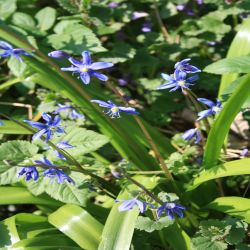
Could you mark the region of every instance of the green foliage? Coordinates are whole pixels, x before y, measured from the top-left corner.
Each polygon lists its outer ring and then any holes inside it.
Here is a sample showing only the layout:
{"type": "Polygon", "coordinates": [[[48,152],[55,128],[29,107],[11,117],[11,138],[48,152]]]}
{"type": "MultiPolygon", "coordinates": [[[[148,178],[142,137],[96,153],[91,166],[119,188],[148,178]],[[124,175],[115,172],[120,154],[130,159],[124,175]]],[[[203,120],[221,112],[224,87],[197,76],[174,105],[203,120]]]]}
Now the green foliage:
{"type": "Polygon", "coordinates": [[[66,235],[77,243],[81,247],[87,249],[97,249],[100,239],[103,226],[94,218],[86,211],[80,207],[73,205],[64,205],[57,210],[53,213],[49,215],[48,220],[51,224],[57,228],[66,235]]]}
{"type": "Polygon", "coordinates": [[[192,241],[192,249],[198,249],[196,250],[205,249],[213,249],[217,250],[228,249],[228,245],[236,245],[242,242],[245,236],[247,229],[247,224],[239,220],[229,218],[222,221],[217,220],[213,220],[203,221],[200,223],[199,230],[196,234],[192,241]]]}
{"type": "Polygon", "coordinates": [[[11,16],[15,11],[17,7],[16,4],[16,0],[12,0],[4,1],[6,0],[1,0],[0,3],[0,17],[3,21],[4,20],[11,16]]]}
{"type": "Polygon", "coordinates": [[[162,229],[171,225],[175,222],[174,221],[169,219],[168,217],[164,217],[157,220],[153,220],[147,217],[139,216],[137,219],[136,225],[135,227],[136,229],[145,231],[150,233],[156,230],[162,230],[162,229]]]}
{"type": "Polygon", "coordinates": [[[211,209],[217,210],[239,218],[249,223],[250,223],[250,212],[249,208],[250,204],[250,199],[238,197],[232,197],[234,196],[230,197],[220,197],[211,202],[207,207],[211,209]]]}
{"type": "Polygon", "coordinates": [[[62,50],[72,54],[75,54],[80,55],[84,50],[88,50],[96,52],[101,52],[106,50],[101,44],[101,43],[94,33],[88,28],[80,24],[75,23],[74,25],[70,20],[67,24],[66,21],[62,21],[64,24],[63,29],[61,30],[55,28],[56,34],[49,35],[47,38],[47,41],[54,49],[58,50],[62,50]]]}
{"type": "Polygon", "coordinates": [[[27,158],[31,157],[37,153],[38,151],[38,147],[34,145],[27,141],[15,140],[17,141],[11,141],[3,143],[0,146],[0,161],[5,161],[3,160],[9,161],[7,160],[19,162],[24,160],[27,158]]]}
{"type": "Polygon", "coordinates": [[[38,22],[38,26],[41,31],[46,31],[50,29],[54,25],[56,18],[56,10],[54,8],[48,7],[46,7],[40,10],[40,11],[36,13],[35,18],[36,18],[38,22]]]}

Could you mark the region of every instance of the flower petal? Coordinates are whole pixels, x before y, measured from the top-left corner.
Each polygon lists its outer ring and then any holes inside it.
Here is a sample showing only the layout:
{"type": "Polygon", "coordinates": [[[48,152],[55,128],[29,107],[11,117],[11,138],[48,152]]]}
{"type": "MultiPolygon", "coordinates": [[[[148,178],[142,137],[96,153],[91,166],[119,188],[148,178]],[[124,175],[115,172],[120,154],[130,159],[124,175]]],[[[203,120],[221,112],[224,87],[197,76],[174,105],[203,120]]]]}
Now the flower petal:
{"type": "Polygon", "coordinates": [[[51,120],[51,116],[46,113],[42,113],[42,118],[49,123],[50,123],[52,119],[51,120]]]}
{"type": "Polygon", "coordinates": [[[105,62],[94,62],[96,63],[92,63],[89,67],[90,69],[95,70],[103,69],[113,67],[114,65],[113,63],[105,62]]]}
{"type": "Polygon", "coordinates": [[[100,107],[111,108],[111,104],[108,103],[100,100],[91,100],[91,102],[99,104],[100,107]]]}
{"type": "Polygon", "coordinates": [[[32,138],[32,140],[35,140],[39,138],[44,134],[46,133],[47,129],[43,129],[33,135],[32,138]]]}
{"type": "Polygon", "coordinates": [[[83,72],[85,73],[81,73],[80,76],[81,80],[85,83],[83,84],[87,84],[86,85],[90,83],[90,74],[87,72],[83,72]]]}
{"type": "Polygon", "coordinates": [[[42,129],[46,129],[47,127],[47,125],[39,122],[30,121],[28,120],[24,120],[25,123],[27,123],[31,126],[35,128],[42,129]]]}
{"type": "Polygon", "coordinates": [[[118,107],[120,111],[133,115],[137,115],[140,113],[136,111],[136,109],[129,107],[119,107],[121,106],[118,107]]]}
{"type": "Polygon", "coordinates": [[[100,80],[103,81],[107,81],[108,79],[108,77],[106,75],[93,71],[91,74],[96,77],[100,80]]]}
{"type": "Polygon", "coordinates": [[[119,207],[118,210],[121,212],[129,210],[133,208],[133,207],[136,203],[136,199],[129,199],[131,200],[126,200],[123,202],[122,203],[119,207]]]}
{"type": "Polygon", "coordinates": [[[5,50],[13,50],[12,44],[11,46],[9,43],[2,41],[0,41],[0,49],[5,50]]]}
{"type": "Polygon", "coordinates": [[[205,110],[198,113],[199,118],[196,120],[198,121],[204,118],[213,114],[213,112],[210,108],[209,110],[205,110]]]}
{"type": "Polygon", "coordinates": [[[68,59],[74,66],[79,67],[84,67],[84,64],[80,61],[77,60],[72,57],[69,57],[68,59]]]}
{"type": "Polygon", "coordinates": [[[83,51],[82,54],[82,63],[85,65],[90,66],[91,65],[91,61],[90,52],[88,51],[83,51]]]}
{"type": "Polygon", "coordinates": [[[211,107],[215,106],[214,102],[208,99],[204,98],[197,98],[198,101],[210,107],[211,107]]]}
{"type": "Polygon", "coordinates": [[[61,68],[62,71],[70,71],[74,72],[75,71],[79,71],[79,68],[75,67],[69,67],[67,68],[61,68]]]}

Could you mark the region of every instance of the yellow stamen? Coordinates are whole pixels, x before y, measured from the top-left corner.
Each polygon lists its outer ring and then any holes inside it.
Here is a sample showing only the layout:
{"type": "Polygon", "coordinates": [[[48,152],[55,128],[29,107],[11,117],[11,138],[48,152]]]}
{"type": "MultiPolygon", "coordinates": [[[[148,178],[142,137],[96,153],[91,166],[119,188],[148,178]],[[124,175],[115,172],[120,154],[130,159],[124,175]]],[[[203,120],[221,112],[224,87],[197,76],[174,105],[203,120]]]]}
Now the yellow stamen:
{"type": "Polygon", "coordinates": [[[185,86],[185,81],[183,80],[179,80],[181,81],[178,81],[179,86],[181,87],[185,86]]]}
{"type": "Polygon", "coordinates": [[[111,112],[114,114],[118,112],[119,110],[119,108],[117,107],[113,107],[112,109],[111,107],[111,112]]]}
{"type": "Polygon", "coordinates": [[[83,68],[82,66],[81,71],[85,73],[86,72],[88,71],[88,68],[84,67],[83,68]]]}

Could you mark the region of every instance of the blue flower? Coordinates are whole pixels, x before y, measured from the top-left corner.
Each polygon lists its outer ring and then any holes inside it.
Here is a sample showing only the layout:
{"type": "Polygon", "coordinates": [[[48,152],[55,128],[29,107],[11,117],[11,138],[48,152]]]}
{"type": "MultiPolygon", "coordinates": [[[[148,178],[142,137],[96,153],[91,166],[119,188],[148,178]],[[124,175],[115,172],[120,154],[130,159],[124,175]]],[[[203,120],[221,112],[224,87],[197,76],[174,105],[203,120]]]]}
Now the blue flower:
{"type": "Polygon", "coordinates": [[[246,157],[249,155],[249,150],[246,148],[241,151],[241,156],[246,157]]]}
{"type": "Polygon", "coordinates": [[[181,71],[185,73],[194,73],[201,72],[201,70],[194,66],[189,64],[190,58],[186,58],[188,59],[184,59],[181,61],[176,63],[174,67],[176,71],[181,71]]]}
{"type": "Polygon", "coordinates": [[[39,174],[37,170],[34,166],[26,166],[22,168],[18,173],[18,177],[19,177],[25,174],[26,175],[25,180],[28,181],[32,179],[35,181],[37,181],[39,177],[39,174]]]}
{"type": "Polygon", "coordinates": [[[67,68],[61,68],[61,70],[66,71],[71,71],[71,72],[80,74],[80,77],[84,84],[89,84],[90,82],[90,77],[93,76],[97,78],[102,81],[107,81],[108,79],[109,78],[105,75],[97,72],[96,70],[104,69],[109,68],[113,66],[113,63],[103,62],[98,62],[92,63],[91,61],[90,54],[87,50],[82,53],[82,61],[79,61],[73,58],[74,57],[69,57],[68,59],[72,64],[72,66],[67,68]]]}
{"type": "Polygon", "coordinates": [[[218,113],[221,111],[221,106],[222,104],[220,100],[218,99],[216,99],[216,103],[215,103],[212,101],[205,98],[198,98],[197,100],[202,103],[209,107],[209,109],[207,110],[202,111],[198,113],[199,118],[196,120],[200,120],[208,116],[217,114],[218,113]]]}
{"type": "Polygon", "coordinates": [[[144,23],[143,24],[141,30],[142,32],[146,33],[151,32],[152,28],[152,24],[150,22],[146,22],[144,23]]]}
{"type": "Polygon", "coordinates": [[[138,20],[136,19],[147,17],[149,14],[145,12],[140,12],[136,11],[132,13],[132,20],[138,20]]]}
{"type": "Polygon", "coordinates": [[[186,78],[186,73],[182,71],[178,71],[176,70],[173,76],[170,76],[166,74],[162,73],[161,75],[165,81],[166,80],[168,81],[156,89],[162,90],[160,89],[172,89],[168,92],[172,92],[175,91],[179,89],[182,89],[182,91],[185,89],[189,89],[189,86],[194,84],[190,84],[198,79],[198,77],[197,75],[191,76],[193,77],[186,78]]]}
{"type": "Polygon", "coordinates": [[[166,202],[158,208],[156,213],[157,213],[158,220],[160,218],[163,212],[165,212],[167,216],[168,216],[170,220],[173,220],[174,218],[174,214],[177,214],[181,219],[183,216],[183,211],[181,211],[187,209],[183,206],[179,204],[177,204],[170,202],[166,202]]]}
{"type": "Polygon", "coordinates": [[[52,57],[53,58],[60,59],[65,58],[69,58],[70,56],[69,54],[63,51],[57,50],[59,51],[53,51],[49,53],[48,52],[48,56],[52,57]]]}
{"type": "Polygon", "coordinates": [[[41,130],[33,135],[32,140],[34,140],[41,137],[42,135],[46,134],[46,138],[45,141],[49,141],[54,133],[54,132],[59,133],[64,133],[63,127],[62,129],[59,125],[59,124],[61,120],[59,115],[57,115],[53,118],[49,115],[45,113],[43,113],[42,116],[43,118],[46,122],[46,124],[45,124],[38,122],[28,121],[30,120],[23,120],[31,126],[35,128],[41,129],[41,130]]]}
{"type": "Polygon", "coordinates": [[[144,213],[146,210],[147,203],[139,200],[136,198],[131,199],[122,201],[117,200],[114,202],[122,202],[118,209],[120,213],[121,212],[122,212],[130,210],[134,208],[134,206],[138,206],[139,209],[141,213],[144,213]]]}
{"type": "Polygon", "coordinates": [[[0,50],[4,51],[2,52],[0,52],[0,57],[6,57],[13,56],[18,59],[18,60],[22,62],[22,57],[21,59],[20,55],[24,55],[28,56],[32,55],[24,51],[24,49],[20,48],[13,48],[9,43],[2,41],[0,41],[0,50]]]}
{"type": "Polygon", "coordinates": [[[138,115],[139,113],[134,108],[128,107],[124,107],[115,105],[111,100],[110,102],[110,100],[106,102],[99,100],[92,100],[90,101],[99,104],[100,107],[103,107],[107,109],[108,111],[105,113],[107,114],[112,118],[119,118],[120,116],[120,112],[124,112],[128,114],[134,115],[138,115]]]}
{"type": "Polygon", "coordinates": [[[48,160],[48,159],[44,157],[42,160],[34,160],[36,161],[33,161],[39,165],[44,165],[48,167],[56,167],[56,165],[55,165],[48,160]]]}
{"type": "Polygon", "coordinates": [[[195,144],[197,144],[201,139],[200,133],[198,129],[196,128],[192,129],[190,129],[186,131],[185,132],[182,136],[183,139],[186,140],[190,140],[194,138],[195,138],[195,144]]]}
{"type": "Polygon", "coordinates": [[[68,117],[73,120],[78,119],[83,119],[86,117],[82,114],[81,114],[75,110],[73,106],[69,105],[66,105],[58,104],[59,108],[54,111],[53,114],[57,114],[63,111],[67,112],[68,117]]]}
{"type": "Polygon", "coordinates": [[[52,180],[56,178],[57,178],[57,180],[59,184],[63,184],[65,180],[66,181],[69,183],[75,184],[73,183],[75,183],[73,179],[63,172],[62,170],[53,168],[51,169],[46,170],[43,174],[44,176],[52,179],[52,180]]]}
{"type": "MultiPolygon", "coordinates": [[[[56,145],[57,147],[61,149],[69,148],[73,148],[76,147],[69,144],[69,143],[65,141],[60,141],[62,142],[58,142],[56,145]]],[[[61,159],[66,160],[66,159],[61,153],[56,150],[54,150],[56,156],[61,159]]]]}

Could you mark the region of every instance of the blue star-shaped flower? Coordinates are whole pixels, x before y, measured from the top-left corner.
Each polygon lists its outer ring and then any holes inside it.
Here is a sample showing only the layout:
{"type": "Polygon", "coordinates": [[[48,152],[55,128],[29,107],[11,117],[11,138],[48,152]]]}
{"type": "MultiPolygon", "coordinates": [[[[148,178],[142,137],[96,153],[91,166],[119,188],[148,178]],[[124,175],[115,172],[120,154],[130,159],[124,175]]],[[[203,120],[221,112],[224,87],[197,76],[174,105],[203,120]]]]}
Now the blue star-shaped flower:
{"type": "Polygon", "coordinates": [[[201,139],[200,133],[198,129],[196,128],[192,129],[190,129],[185,132],[182,136],[183,139],[186,140],[191,140],[191,139],[195,138],[195,144],[197,144],[201,139]]]}
{"type": "Polygon", "coordinates": [[[54,111],[53,114],[57,114],[63,111],[65,111],[70,119],[74,120],[77,119],[84,119],[85,117],[85,116],[76,111],[73,106],[69,105],[66,105],[58,104],[59,108],[54,111]]]}
{"type": "Polygon", "coordinates": [[[26,120],[23,121],[27,123],[31,126],[35,128],[41,129],[41,130],[34,134],[32,138],[32,140],[34,140],[41,137],[42,135],[46,134],[46,138],[45,141],[46,141],[50,140],[54,133],[54,132],[59,133],[64,133],[63,127],[62,129],[59,125],[59,124],[61,120],[59,115],[57,115],[53,118],[49,115],[43,112],[42,117],[46,122],[46,124],[43,124],[43,123],[26,120]]]}
{"type": "Polygon", "coordinates": [[[136,198],[131,199],[122,201],[117,200],[114,202],[122,202],[118,209],[120,213],[121,212],[122,212],[130,210],[134,208],[134,206],[138,206],[139,209],[141,213],[144,213],[146,210],[147,203],[139,200],[136,198]]]}
{"type": "Polygon", "coordinates": [[[181,71],[185,73],[196,73],[201,72],[201,70],[194,66],[189,64],[190,58],[186,58],[188,59],[184,59],[181,61],[176,63],[174,67],[176,71],[181,71]]]}
{"type": "MultiPolygon", "coordinates": [[[[62,142],[58,142],[56,145],[57,147],[61,149],[69,148],[73,148],[76,147],[69,144],[69,143],[65,141],[60,141],[62,142]]],[[[61,153],[56,150],[54,150],[55,155],[59,158],[65,160],[67,159],[61,154],[61,153]]]]}
{"type": "Polygon", "coordinates": [[[179,89],[182,89],[182,91],[185,89],[189,89],[190,86],[194,84],[191,83],[195,81],[198,79],[198,76],[196,75],[186,78],[187,74],[185,72],[179,71],[175,71],[174,75],[172,76],[163,73],[160,75],[164,78],[163,79],[167,81],[167,82],[157,88],[158,90],[165,89],[170,89],[169,93],[175,91],[179,89]]]}
{"type": "Polygon", "coordinates": [[[204,104],[210,108],[207,110],[202,111],[198,113],[199,118],[196,120],[200,120],[208,116],[217,114],[218,113],[221,111],[221,106],[222,104],[220,100],[218,99],[216,99],[216,103],[215,103],[212,101],[205,98],[197,98],[198,101],[204,104]]]}
{"type": "Polygon", "coordinates": [[[56,178],[57,178],[57,180],[59,184],[63,184],[65,180],[66,181],[69,183],[75,184],[73,183],[75,183],[73,179],[63,172],[62,170],[53,168],[54,169],[49,169],[47,170],[43,173],[45,177],[51,178],[52,180],[56,178]]]}
{"type": "Polygon", "coordinates": [[[172,220],[174,219],[174,214],[177,214],[181,219],[183,216],[183,210],[187,209],[183,206],[179,204],[177,204],[170,202],[166,202],[158,208],[156,213],[157,213],[158,220],[160,218],[163,212],[165,212],[171,221],[172,220]]]}
{"type": "Polygon", "coordinates": [[[61,70],[66,71],[71,71],[71,72],[80,74],[80,77],[84,84],[89,84],[90,82],[90,77],[93,76],[97,78],[102,81],[107,81],[108,77],[107,76],[96,71],[97,70],[109,68],[113,66],[113,63],[103,62],[98,62],[92,63],[91,59],[90,54],[87,50],[82,53],[82,61],[79,61],[73,58],[74,57],[70,57],[67,59],[71,62],[72,66],[67,68],[61,68],[61,70]]]}
{"type": "Polygon", "coordinates": [[[120,116],[120,112],[124,112],[128,114],[134,115],[138,115],[140,113],[135,110],[135,109],[130,107],[126,107],[118,106],[111,101],[110,100],[106,102],[99,100],[92,100],[90,101],[99,104],[100,107],[103,107],[107,109],[108,111],[105,113],[107,114],[112,118],[119,118],[120,116]]]}
{"type": "Polygon", "coordinates": [[[32,55],[24,51],[24,49],[20,48],[13,48],[9,43],[2,41],[0,41],[0,51],[2,50],[4,52],[0,52],[0,58],[1,57],[6,57],[13,56],[18,59],[18,60],[22,62],[22,58],[19,56],[22,55],[28,56],[32,55]]]}
{"type": "Polygon", "coordinates": [[[35,181],[37,181],[39,177],[39,174],[37,170],[34,166],[26,166],[22,168],[18,173],[18,177],[19,177],[25,174],[25,180],[28,181],[32,179],[35,181]]]}

